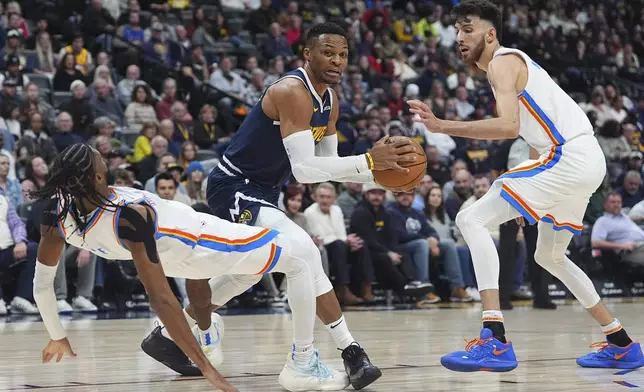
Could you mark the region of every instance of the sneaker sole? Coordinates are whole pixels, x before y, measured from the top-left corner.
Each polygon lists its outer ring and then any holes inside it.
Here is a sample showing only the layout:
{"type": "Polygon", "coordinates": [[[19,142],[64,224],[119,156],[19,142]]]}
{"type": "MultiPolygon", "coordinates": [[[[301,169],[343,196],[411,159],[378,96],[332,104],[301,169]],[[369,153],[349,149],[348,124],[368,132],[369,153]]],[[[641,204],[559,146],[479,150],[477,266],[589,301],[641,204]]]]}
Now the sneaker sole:
{"type": "Polygon", "coordinates": [[[601,361],[594,361],[590,363],[583,365],[577,360],[577,364],[581,367],[586,368],[602,368],[625,369],[635,369],[640,368],[644,366],[644,358],[640,359],[642,360],[636,362],[616,361],[607,362],[601,361]]]}
{"type": "Polygon", "coordinates": [[[183,376],[194,377],[199,377],[203,375],[200,370],[196,367],[190,366],[176,366],[167,360],[167,356],[159,352],[155,345],[153,341],[156,340],[151,333],[141,344],[142,351],[155,360],[160,363],[177,373],[183,376]]]}
{"type": "Polygon", "coordinates": [[[366,387],[374,382],[379,379],[383,375],[380,369],[374,366],[373,366],[366,369],[364,369],[362,375],[354,380],[351,380],[351,384],[355,390],[360,390],[366,387]]]}
{"type": "Polygon", "coordinates": [[[488,366],[483,366],[477,363],[473,363],[469,364],[465,363],[456,363],[449,360],[449,358],[441,358],[441,365],[446,368],[453,371],[460,372],[475,372],[479,371],[492,372],[508,372],[514,370],[518,366],[518,362],[511,363],[506,361],[500,361],[493,364],[488,364],[488,366]]]}

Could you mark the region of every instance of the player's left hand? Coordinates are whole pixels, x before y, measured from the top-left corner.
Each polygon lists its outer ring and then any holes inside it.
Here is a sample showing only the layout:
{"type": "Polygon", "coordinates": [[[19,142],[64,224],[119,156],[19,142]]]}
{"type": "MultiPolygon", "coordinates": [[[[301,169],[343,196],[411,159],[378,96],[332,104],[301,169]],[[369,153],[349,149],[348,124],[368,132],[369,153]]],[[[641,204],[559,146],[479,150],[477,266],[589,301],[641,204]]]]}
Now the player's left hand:
{"type": "Polygon", "coordinates": [[[414,121],[417,122],[423,123],[430,132],[437,133],[441,133],[441,127],[440,120],[438,120],[428,105],[421,101],[417,100],[411,100],[407,101],[410,107],[410,111],[418,116],[414,116],[414,121]]]}
{"type": "Polygon", "coordinates": [[[42,362],[46,363],[50,362],[56,355],[56,362],[60,362],[65,354],[66,355],[72,358],[77,356],[73,351],[67,337],[59,340],[50,340],[48,344],[45,348],[42,353],[42,362]]]}

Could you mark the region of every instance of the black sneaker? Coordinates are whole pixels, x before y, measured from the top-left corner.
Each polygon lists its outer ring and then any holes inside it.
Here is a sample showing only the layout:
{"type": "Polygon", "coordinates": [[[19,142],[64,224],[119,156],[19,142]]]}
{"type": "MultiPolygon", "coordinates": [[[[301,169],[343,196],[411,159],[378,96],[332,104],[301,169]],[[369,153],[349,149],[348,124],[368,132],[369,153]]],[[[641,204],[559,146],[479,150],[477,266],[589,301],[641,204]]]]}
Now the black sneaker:
{"type": "Polygon", "coordinates": [[[374,382],[381,377],[382,373],[378,368],[371,363],[366,353],[360,346],[358,343],[354,342],[342,351],[342,357],[344,361],[345,370],[349,377],[351,385],[352,385],[356,391],[362,389],[374,382]]]}
{"type": "Polygon", "coordinates": [[[141,342],[141,349],[148,355],[157,361],[183,376],[202,376],[202,373],[198,367],[194,365],[184,352],[171,340],[162,335],[161,331],[163,327],[158,326],[141,342]]]}
{"type": "Polygon", "coordinates": [[[413,281],[408,283],[408,284],[404,286],[404,291],[405,295],[410,296],[408,297],[418,298],[422,297],[428,293],[434,291],[434,286],[430,283],[422,283],[418,281],[413,281]]]}

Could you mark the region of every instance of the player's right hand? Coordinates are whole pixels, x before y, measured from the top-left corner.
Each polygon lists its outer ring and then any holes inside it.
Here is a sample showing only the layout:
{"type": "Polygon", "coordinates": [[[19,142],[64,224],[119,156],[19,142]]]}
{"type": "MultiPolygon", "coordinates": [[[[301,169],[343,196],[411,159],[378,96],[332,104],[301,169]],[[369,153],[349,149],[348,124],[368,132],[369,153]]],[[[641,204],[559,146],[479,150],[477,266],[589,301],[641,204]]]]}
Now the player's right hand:
{"type": "Polygon", "coordinates": [[[390,138],[388,135],[377,141],[370,151],[371,156],[373,160],[375,171],[379,171],[391,169],[401,172],[407,172],[410,170],[399,165],[401,164],[414,162],[417,159],[415,154],[405,155],[414,151],[414,148],[411,144],[410,139],[404,138],[390,138]]]}
{"type": "Polygon", "coordinates": [[[211,366],[210,368],[202,371],[203,375],[209,382],[212,385],[218,390],[225,392],[239,392],[239,390],[227,381],[215,368],[211,366]]]}
{"type": "Polygon", "coordinates": [[[42,353],[42,362],[46,363],[50,362],[56,355],[56,362],[60,362],[65,354],[70,357],[75,357],[77,356],[73,351],[67,337],[59,340],[50,340],[45,348],[42,353]]]}

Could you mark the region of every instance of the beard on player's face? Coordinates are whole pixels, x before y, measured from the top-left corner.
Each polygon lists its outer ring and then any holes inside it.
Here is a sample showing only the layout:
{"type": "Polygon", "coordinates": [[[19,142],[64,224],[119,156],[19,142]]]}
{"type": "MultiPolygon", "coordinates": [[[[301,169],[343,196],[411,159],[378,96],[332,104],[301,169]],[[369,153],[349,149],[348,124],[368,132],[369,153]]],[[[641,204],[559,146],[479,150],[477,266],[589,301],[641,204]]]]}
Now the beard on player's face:
{"type": "Polygon", "coordinates": [[[478,62],[482,55],[486,45],[485,40],[482,35],[480,39],[474,46],[468,46],[466,52],[460,51],[461,59],[467,64],[474,64],[478,62]]]}

